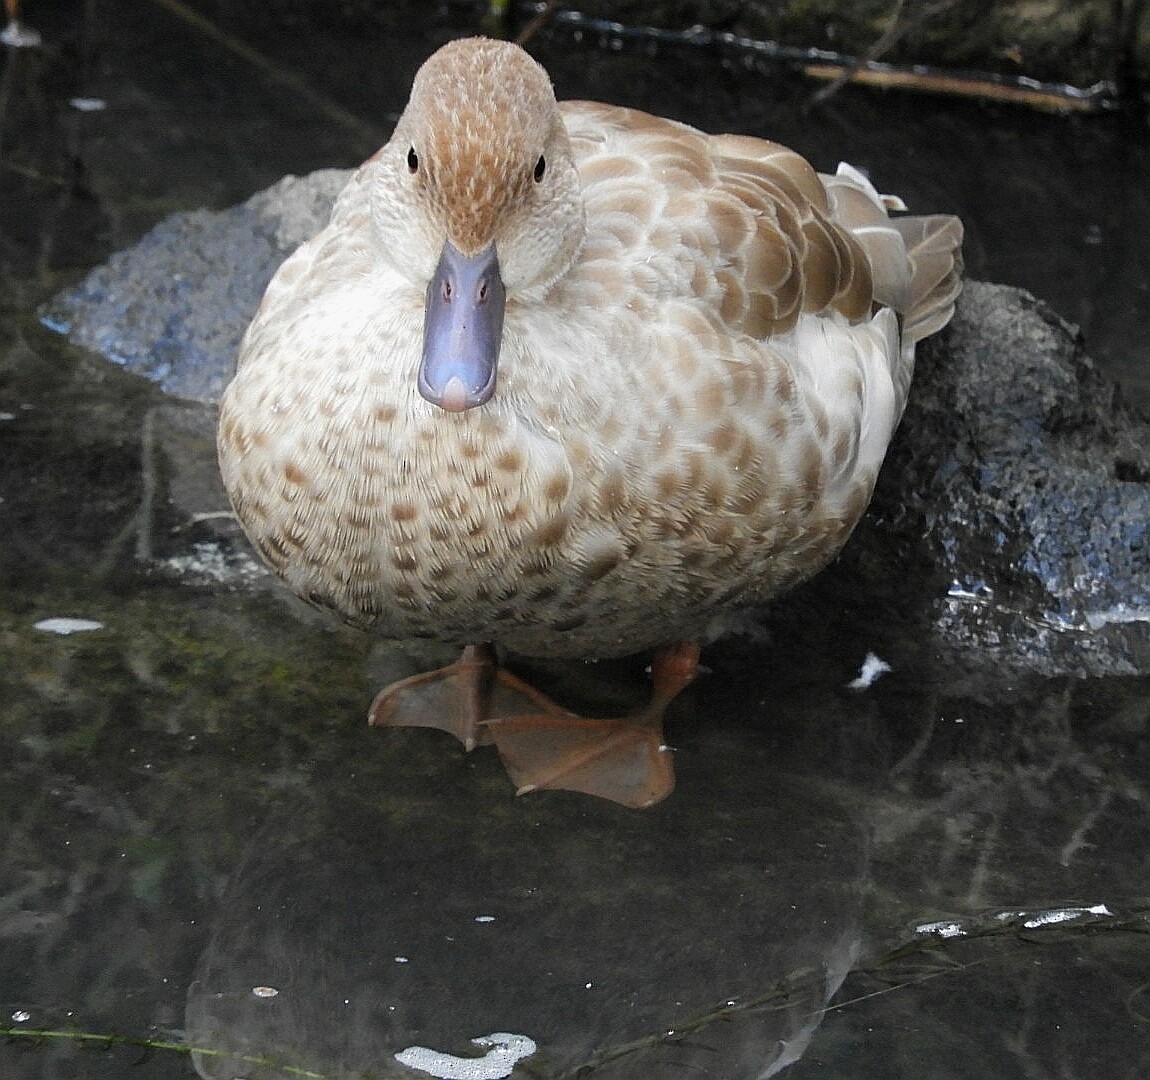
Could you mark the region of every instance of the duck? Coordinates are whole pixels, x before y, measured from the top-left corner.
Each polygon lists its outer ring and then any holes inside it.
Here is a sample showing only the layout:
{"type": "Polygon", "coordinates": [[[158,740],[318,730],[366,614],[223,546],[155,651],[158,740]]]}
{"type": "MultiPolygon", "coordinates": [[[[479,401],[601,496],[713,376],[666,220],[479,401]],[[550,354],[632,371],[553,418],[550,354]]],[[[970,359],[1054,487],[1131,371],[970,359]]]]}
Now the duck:
{"type": "Polygon", "coordinates": [[[325,228],[288,257],[271,281],[239,348],[235,374],[220,402],[218,466],[237,520],[264,561],[306,602],[388,639],[428,638],[460,648],[457,662],[385,686],[369,708],[372,725],[440,728],[468,749],[493,743],[519,793],[558,788],[645,808],[669,796],[676,778],[662,727],[667,707],[696,677],[701,650],[737,617],[805,581],[836,557],[864,512],[911,387],[916,343],[948,324],[961,288],[962,222],[947,214],[915,216],[849,164],[823,175],[797,153],[765,138],[704,132],[683,123],[608,103],[557,100],[547,72],[519,45],[470,37],[446,43],[423,63],[390,140],[352,174],[325,228]],[[631,716],[581,717],[508,671],[504,657],[590,660],[651,653],[649,702],[631,716]]]}

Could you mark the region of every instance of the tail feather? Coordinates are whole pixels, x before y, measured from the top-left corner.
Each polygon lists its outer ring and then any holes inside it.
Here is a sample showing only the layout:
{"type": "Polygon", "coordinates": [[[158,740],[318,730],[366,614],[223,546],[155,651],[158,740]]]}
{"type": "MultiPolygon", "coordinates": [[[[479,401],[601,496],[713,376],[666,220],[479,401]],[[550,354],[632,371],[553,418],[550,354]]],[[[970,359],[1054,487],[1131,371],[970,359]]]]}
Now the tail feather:
{"type": "Polygon", "coordinates": [[[912,352],[914,344],[945,326],[953,315],[955,301],[961,291],[963,225],[958,218],[950,215],[907,216],[889,217],[888,210],[902,205],[896,198],[880,195],[863,173],[843,162],[834,176],[821,176],[836,222],[850,230],[866,252],[872,268],[875,300],[901,314],[904,349],[912,352]]]}
{"type": "Polygon", "coordinates": [[[962,253],[963,227],[959,218],[948,215],[897,217],[891,222],[902,236],[911,268],[911,283],[904,314],[903,331],[904,344],[912,345],[945,326],[952,317],[956,300],[962,289],[962,253]]]}
{"type": "Polygon", "coordinates": [[[884,199],[862,173],[846,163],[840,163],[837,174],[820,176],[828,196],[834,221],[849,231],[864,249],[871,267],[875,300],[899,312],[904,310],[911,283],[911,269],[906,256],[905,242],[889,217],[884,199]]]}

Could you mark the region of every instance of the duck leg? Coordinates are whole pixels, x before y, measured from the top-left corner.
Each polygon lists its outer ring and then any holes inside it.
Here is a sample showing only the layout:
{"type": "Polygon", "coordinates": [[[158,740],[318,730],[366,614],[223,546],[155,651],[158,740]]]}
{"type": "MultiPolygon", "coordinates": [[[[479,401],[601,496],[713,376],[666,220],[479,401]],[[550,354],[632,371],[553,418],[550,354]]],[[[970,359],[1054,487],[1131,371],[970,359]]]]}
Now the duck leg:
{"type": "Polygon", "coordinates": [[[652,663],[653,695],[643,710],[622,719],[587,719],[566,711],[549,698],[497,665],[489,647],[469,646],[455,664],[392,684],[377,695],[368,716],[373,726],[434,726],[457,736],[467,749],[493,741],[519,794],[544,789],[574,790],[637,808],[648,807],[668,796],[674,787],[673,764],[663,741],[662,718],[669,703],[695,678],[700,649],[691,642],[659,649],[652,663]]]}

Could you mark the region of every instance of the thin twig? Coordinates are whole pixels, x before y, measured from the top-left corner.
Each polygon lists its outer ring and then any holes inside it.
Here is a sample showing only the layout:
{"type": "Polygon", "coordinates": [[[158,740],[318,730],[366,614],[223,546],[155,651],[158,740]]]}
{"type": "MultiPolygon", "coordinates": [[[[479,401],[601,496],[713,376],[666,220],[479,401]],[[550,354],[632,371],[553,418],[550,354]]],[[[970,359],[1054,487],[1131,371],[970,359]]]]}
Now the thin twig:
{"type": "Polygon", "coordinates": [[[867,52],[841,71],[831,82],[812,95],[808,103],[808,108],[820,105],[837,92],[844,85],[856,77],[864,66],[879,59],[910,31],[926,21],[956,5],[959,0],[941,0],[928,6],[905,21],[901,21],[906,0],[896,0],[888,27],[867,52]]]}
{"type": "Polygon", "coordinates": [[[553,16],[560,5],[560,0],[548,0],[546,7],[532,18],[516,38],[515,43],[523,47],[553,16]]]}

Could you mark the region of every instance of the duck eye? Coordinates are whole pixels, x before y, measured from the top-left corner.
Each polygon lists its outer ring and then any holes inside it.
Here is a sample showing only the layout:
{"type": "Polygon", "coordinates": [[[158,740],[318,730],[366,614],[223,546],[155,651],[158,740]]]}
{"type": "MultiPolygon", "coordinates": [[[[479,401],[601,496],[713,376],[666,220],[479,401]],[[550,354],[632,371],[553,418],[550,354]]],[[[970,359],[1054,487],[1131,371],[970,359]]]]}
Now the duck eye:
{"type": "Polygon", "coordinates": [[[414,174],[418,171],[419,163],[418,157],[413,146],[409,148],[407,156],[407,165],[410,173],[414,174]]]}
{"type": "Polygon", "coordinates": [[[535,182],[537,183],[541,182],[544,176],[546,168],[545,156],[540,156],[534,168],[533,177],[535,182]]]}

